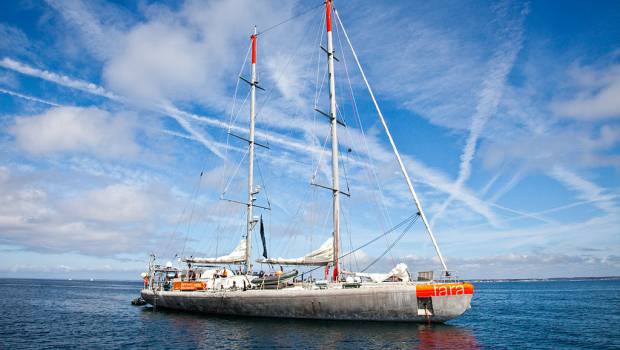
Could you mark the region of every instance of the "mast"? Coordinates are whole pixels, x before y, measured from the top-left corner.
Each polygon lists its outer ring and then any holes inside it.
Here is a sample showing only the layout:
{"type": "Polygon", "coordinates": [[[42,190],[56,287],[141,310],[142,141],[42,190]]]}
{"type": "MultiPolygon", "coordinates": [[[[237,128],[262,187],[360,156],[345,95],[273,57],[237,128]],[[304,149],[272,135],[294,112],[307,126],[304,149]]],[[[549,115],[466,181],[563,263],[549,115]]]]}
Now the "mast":
{"type": "Polygon", "coordinates": [[[331,15],[331,0],[326,0],[325,4],[326,10],[327,49],[329,85],[329,93],[330,105],[329,114],[331,121],[332,157],[332,181],[333,203],[333,243],[334,247],[333,266],[333,280],[337,281],[339,273],[340,237],[340,224],[339,220],[340,204],[339,175],[339,155],[337,129],[336,100],[335,91],[334,60],[331,15]]]}
{"type": "Polygon", "coordinates": [[[254,32],[251,38],[251,72],[250,87],[251,91],[250,112],[250,117],[249,136],[248,140],[249,148],[248,157],[249,161],[248,180],[247,220],[245,263],[245,274],[251,273],[251,251],[252,232],[254,224],[253,213],[253,205],[255,192],[253,183],[254,151],[254,137],[255,115],[255,98],[257,81],[256,80],[256,49],[257,31],[255,26],[254,28],[254,32]]]}

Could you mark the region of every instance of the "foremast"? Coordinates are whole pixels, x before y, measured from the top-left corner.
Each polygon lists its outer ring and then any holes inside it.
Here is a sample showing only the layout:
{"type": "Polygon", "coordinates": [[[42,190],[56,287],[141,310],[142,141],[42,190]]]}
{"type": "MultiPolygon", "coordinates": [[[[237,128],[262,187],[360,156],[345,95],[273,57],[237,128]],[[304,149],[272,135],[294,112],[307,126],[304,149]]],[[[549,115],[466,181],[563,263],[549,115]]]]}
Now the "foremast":
{"type": "Polygon", "coordinates": [[[337,125],[335,80],[334,71],[334,55],[332,31],[331,10],[331,0],[326,0],[325,4],[326,14],[327,50],[329,86],[329,94],[330,106],[329,113],[331,125],[332,157],[332,181],[333,205],[333,280],[337,281],[339,276],[340,236],[340,200],[339,177],[339,155],[337,125]]]}
{"type": "Polygon", "coordinates": [[[255,135],[255,103],[257,79],[256,78],[256,50],[257,32],[255,26],[253,35],[251,35],[251,67],[250,90],[251,99],[250,100],[250,119],[248,143],[249,147],[248,154],[249,163],[248,176],[248,195],[247,210],[246,233],[245,267],[245,273],[247,274],[251,273],[252,267],[251,261],[252,243],[252,233],[255,222],[253,218],[253,205],[255,198],[254,196],[256,193],[253,182],[255,135]]]}

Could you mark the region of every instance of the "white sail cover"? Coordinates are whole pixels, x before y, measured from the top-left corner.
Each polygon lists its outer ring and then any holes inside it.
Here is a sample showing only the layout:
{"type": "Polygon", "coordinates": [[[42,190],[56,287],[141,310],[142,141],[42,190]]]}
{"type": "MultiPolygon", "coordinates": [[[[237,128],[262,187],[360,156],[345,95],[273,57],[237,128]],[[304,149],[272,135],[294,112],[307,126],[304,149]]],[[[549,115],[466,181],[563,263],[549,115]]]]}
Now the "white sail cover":
{"type": "Polygon", "coordinates": [[[409,282],[410,280],[408,269],[407,265],[403,263],[398,263],[388,274],[382,273],[355,273],[355,276],[366,277],[377,283],[383,282],[393,277],[395,277],[405,282],[409,282]]]}
{"type": "Polygon", "coordinates": [[[263,263],[275,264],[284,265],[312,265],[316,266],[327,265],[333,261],[333,238],[331,238],[326,241],[317,249],[302,257],[298,258],[276,258],[260,259],[256,262],[263,263]]]}
{"type": "Polygon", "coordinates": [[[230,254],[222,256],[215,258],[206,258],[194,257],[184,258],[183,261],[188,263],[205,264],[224,264],[237,263],[245,261],[245,254],[247,242],[244,238],[239,244],[230,254]]]}

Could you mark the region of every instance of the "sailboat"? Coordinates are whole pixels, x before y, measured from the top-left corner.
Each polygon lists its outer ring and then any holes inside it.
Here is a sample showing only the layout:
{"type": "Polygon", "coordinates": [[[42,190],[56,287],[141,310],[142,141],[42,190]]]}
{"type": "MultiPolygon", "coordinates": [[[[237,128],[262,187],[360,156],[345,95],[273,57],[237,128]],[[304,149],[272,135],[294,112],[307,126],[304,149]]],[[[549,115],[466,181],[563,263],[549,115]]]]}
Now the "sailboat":
{"type": "MultiPolygon", "coordinates": [[[[252,234],[259,221],[252,215],[258,191],[254,184],[255,113],[256,88],[261,89],[257,80],[257,30],[251,36],[251,76],[249,80],[242,78],[250,87],[249,135],[247,139],[249,164],[247,190],[245,236],[231,253],[214,258],[184,257],[180,259],[188,268],[175,268],[169,263],[163,266],[155,263],[155,256],[151,256],[148,272],[144,273],[144,287],[141,291],[142,298],[153,307],[210,314],[261,317],[275,317],[313,319],[426,322],[444,322],[462,315],[469,308],[474,291],[473,284],[456,280],[449,271],[396,145],[340,18],[331,0],[324,2],[327,48],[322,48],[326,53],[329,84],[329,113],[320,112],[329,118],[331,126],[331,162],[332,222],[333,235],[317,249],[297,258],[269,258],[265,251],[258,263],[286,266],[313,266],[333,272],[323,280],[298,278],[297,270],[277,271],[270,276],[252,271],[252,234]],[[413,280],[406,265],[401,263],[384,275],[341,270],[341,259],[352,252],[342,254],[340,235],[340,204],[339,163],[338,126],[334,66],[334,48],[332,32],[333,17],[342,30],[365,83],[411,195],[416,211],[412,220],[421,219],[444,271],[436,279],[432,272],[421,272],[413,280]],[[225,266],[237,265],[243,267],[234,272],[225,266]]],[[[264,236],[261,217],[260,226],[264,246],[264,236]]]]}

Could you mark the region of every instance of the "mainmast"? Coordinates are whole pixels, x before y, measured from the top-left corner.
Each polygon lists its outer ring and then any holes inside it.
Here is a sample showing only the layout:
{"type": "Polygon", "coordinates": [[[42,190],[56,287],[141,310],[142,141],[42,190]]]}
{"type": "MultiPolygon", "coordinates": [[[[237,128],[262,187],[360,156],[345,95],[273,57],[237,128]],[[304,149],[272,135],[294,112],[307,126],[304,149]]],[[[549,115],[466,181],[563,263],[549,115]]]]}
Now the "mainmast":
{"type": "Polygon", "coordinates": [[[333,243],[334,247],[333,252],[333,280],[337,281],[339,273],[340,237],[340,224],[339,220],[340,204],[339,175],[339,155],[337,131],[336,99],[335,92],[334,57],[331,16],[331,0],[326,0],[325,4],[326,8],[327,51],[328,63],[329,89],[329,93],[330,105],[329,114],[331,121],[332,157],[332,181],[333,203],[333,243]]]}
{"type": "Polygon", "coordinates": [[[253,203],[255,199],[254,196],[256,194],[253,183],[254,151],[255,108],[256,80],[256,48],[257,32],[255,26],[254,33],[251,37],[251,72],[250,87],[251,91],[250,110],[250,121],[248,142],[249,146],[248,157],[249,161],[248,184],[247,220],[245,263],[245,273],[251,273],[252,230],[255,222],[253,218],[253,203]]]}

